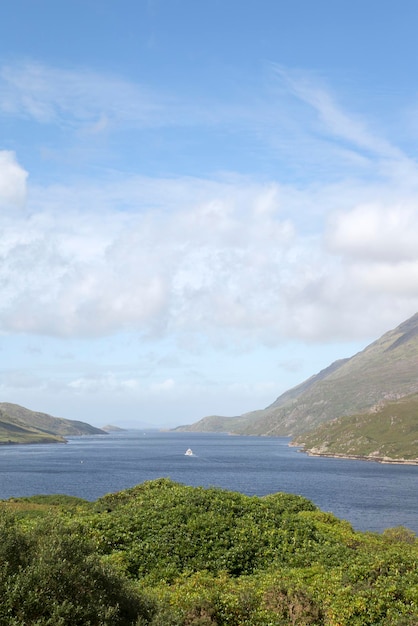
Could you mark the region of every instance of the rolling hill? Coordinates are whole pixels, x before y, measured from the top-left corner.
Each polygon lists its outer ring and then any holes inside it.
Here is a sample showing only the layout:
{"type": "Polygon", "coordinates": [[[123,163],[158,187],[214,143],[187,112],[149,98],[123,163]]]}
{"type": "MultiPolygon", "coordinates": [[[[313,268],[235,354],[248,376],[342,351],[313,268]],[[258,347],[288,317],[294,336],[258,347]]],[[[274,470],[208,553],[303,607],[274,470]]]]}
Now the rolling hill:
{"type": "Polygon", "coordinates": [[[285,392],[266,408],[231,418],[216,416],[207,417],[189,426],[180,426],[179,430],[210,432],[230,432],[235,434],[291,436],[298,436],[338,417],[365,412],[379,403],[398,399],[411,394],[418,393],[418,313],[394,329],[389,331],[362,351],[350,358],[337,361],[299,385],[285,392]]]}
{"type": "Polygon", "coordinates": [[[355,415],[341,417],[321,425],[314,430],[296,437],[293,444],[302,446],[303,450],[312,455],[363,458],[385,462],[396,461],[408,462],[418,464],[418,393],[393,401],[383,402],[373,407],[369,411],[355,415]]]}
{"type": "Polygon", "coordinates": [[[45,413],[32,411],[28,409],[15,404],[2,402],[0,405],[0,444],[56,443],[65,443],[65,436],[71,436],[101,434],[107,434],[102,430],[94,427],[86,423],[67,419],[54,417],[45,413]]]}

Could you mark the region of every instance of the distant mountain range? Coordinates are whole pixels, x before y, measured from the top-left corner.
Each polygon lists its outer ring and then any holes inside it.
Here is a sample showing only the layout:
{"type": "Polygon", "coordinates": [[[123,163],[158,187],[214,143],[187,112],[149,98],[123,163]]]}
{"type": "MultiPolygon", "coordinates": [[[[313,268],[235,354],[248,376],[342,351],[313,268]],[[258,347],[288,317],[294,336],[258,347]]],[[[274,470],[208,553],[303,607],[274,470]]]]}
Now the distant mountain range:
{"type": "Polygon", "coordinates": [[[7,403],[0,403],[0,444],[56,443],[65,443],[67,436],[106,434],[105,431],[94,427],[84,422],[54,417],[44,413],[32,411],[28,409],[15,404],[7,403]]]}
{"type": "MultiPolygon", "coordinates": [[[[266,408],[230,418],[218,416],[208,416],[189,426],[181,426],[177,430],[208,432],[229,432],[234,434],[292,436],[299,443],[308,442],[307,432],[313,431],[322,424],[326,424],[319,432],[321,439],[315,439],[315,447],[326,453],[325,448],[321,448],[326,440],[330,421],[340,417],[366,413],[371,410],[377,422],[373,428],[379,430],[379,421],[384,416],[374,407],[394,402],[418,392],[418,313],[352,357],[334,362],[328,367],[297,386],[285,392],[266,408]]],[[[391,456],[377,446],[372,445],[368,452],[364,449],[364,456],[391,456]]],[[[418,458],[418,438],[415,434],[415,447],[408,452],[409,458],[418,458]]],[[[394,440],[396,430],[405,427],[394,419],[390,432],[394,440]]],[[[352,455],[364,448],[353,443],[350,449],[352,455]]],[[[411,416],[412,423],[418,426],[418,414],[415,410],[411,416]]],[[[412,412],[413,400],[407,405],[412,412]]],[[[357,431],[360,437],[361,428],[358,424],[357,431]]],[[[402,451],[397,450],[398,458],[402,451]]],[[[333,453],[328,445],[329,454],[333,453]]]]}

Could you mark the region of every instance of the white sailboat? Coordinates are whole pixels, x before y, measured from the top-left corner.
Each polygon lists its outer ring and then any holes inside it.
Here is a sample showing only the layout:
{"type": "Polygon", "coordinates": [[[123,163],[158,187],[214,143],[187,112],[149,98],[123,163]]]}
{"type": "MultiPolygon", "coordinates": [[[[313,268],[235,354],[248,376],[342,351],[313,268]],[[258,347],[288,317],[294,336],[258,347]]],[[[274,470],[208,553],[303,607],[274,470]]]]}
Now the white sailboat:
{"type": "Polygon", "coordinates": [[[193,456],[193,453],[191,449],[189,448],[188,448],[185,453],[186,456],[193,456]]]}

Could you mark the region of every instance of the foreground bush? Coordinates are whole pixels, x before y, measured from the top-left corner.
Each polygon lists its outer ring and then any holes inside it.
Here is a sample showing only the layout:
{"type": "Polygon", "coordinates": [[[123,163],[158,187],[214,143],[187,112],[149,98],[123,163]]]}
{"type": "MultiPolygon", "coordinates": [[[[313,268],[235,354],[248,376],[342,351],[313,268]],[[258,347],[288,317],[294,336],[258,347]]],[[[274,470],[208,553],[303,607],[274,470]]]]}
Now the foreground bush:
{"type": "Polygon", "coordinates": [[[360,626],[418,626],[418,542],[413,532],[403,528],[390,529],[381,534],[355,532],[350,524],[321,511],[305,498],[279,493],[260,499],[222,490],[187,487],[161,478],[100,499],[95,503],[66,501],[62,498],[40,498],[9,502],[8,507],[16,512],[0,518],[0,626],[360,626]]]}
{"type": "Polygon", "coordinates": [[[101,560],[94,550],[92,543],[86,539],[82,527],[74,524],[69,525],[57,520],[42,522],[31,531],[24,533],[10,516],[2,514],[0,521],[0,624],[6,626],[48,625],[53,626],[130,626],[137,623],[139,616],[148,623],[152,615],[152,606],[138,592],[128,580],[124,579],[101,560]]]}
{"type": "Polygon", "coordinates": [[[97,514],[89,519],[99,550],[106,554],[123,555],[127,571],[131,577],[153,583],[163,580],[169,582],[185,572],[191,573],[206,570],[214,574],[223,570],[234,576],[248,575],[272,565],[306,564],[318,558],[336,560],[344,558],[347,548],[327,530],[319,530],[316,521],[308,515],[318,510],[311,502],[303,497],[280,493],[263,498],[251,497],[214,488],[208,489],[182,486],[169,480],[158,480],[100,499],[96,505],[97,514]]]}

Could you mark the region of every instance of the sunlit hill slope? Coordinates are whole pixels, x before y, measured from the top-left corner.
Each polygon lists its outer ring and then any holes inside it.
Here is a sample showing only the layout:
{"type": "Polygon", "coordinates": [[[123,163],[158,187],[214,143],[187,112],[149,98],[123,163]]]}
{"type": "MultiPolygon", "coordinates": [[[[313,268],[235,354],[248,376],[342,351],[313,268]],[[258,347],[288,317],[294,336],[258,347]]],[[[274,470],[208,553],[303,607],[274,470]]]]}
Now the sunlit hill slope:
{"type": "Polygon", "coordinates": [[[338,361],[301,384],[284,393],[265,409],[230,418],[215,416],[206,417],[190,426],[180,427],[181,430],[228,432],[239,434],[295,436],[313,429],[321,424],[342,416],[351,415],[367,411],[379,403],[395,400],[418,392],[418,313],[395,328],[389,331],[362,351],[350,358],[338,361]]]}
{"type": "Polygon", "coordinates": [[[295,439],[294,444],[303,446],[304,450],[313,455],[338,456],[368,458],[385,462],[398,461],[418,463],[418,393],[393,401],[379,403],[366,412],[350,416],[345,416],[322,424],[312,431],[300,435],[295,439]]]}
{"type": "Polygon", "coordinates": [[[0,403],[0,444],[50,443],[64,443],[66,436],[72,436],[92,434],[105,434],[105,432],[86,423],[67,419],[54,417],[44,413],[32,411],[18,405],[9,403],[0,403]]]}

